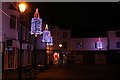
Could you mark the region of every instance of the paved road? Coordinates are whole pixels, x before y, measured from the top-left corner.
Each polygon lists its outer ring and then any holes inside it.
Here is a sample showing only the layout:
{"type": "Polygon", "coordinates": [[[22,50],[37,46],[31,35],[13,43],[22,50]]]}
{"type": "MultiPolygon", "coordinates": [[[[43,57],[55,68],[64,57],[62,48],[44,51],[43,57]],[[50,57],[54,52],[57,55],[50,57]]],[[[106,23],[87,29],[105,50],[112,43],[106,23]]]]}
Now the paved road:
{"type": "MultiPolygon", "coordinates": [[[[120,65],[80,65],[72,64],[68,64],[66,65],[61,66],[57,65],[52,65],[46,70],[38,73],[36,74],[38,75],[34,76],[34,80],[42,80],[40,79],[45,80],[46,78],[49,79],[58,79],[65,80],[67,79],[72,80],[76,79],[75,80],[77,79],[82,80],[120,80],[120,65]]],[[[9,72],[8,70],[4,76],[7,79],[2,79],[5,80],[17,80],[17,74],[18,74],[16,70],[12,71],[10,70],[9,72]]],[[[24,80],[26,78],[22,79],[24,80]]],[[[30,80],[29,78],[28,80],[30,80]]],[[[32,78],[31,80],[33,80],[32,78]]]]}
{"type": "Polygon", "coordinates": [[[61,67],[57,65],[54,65],[50,67],[50,68],[43,72],[41,72],[35,76],[34,80],[39,80],[47,78],[52,79],[58,79],[56,78],[63,79],[70,79],[74,80],[72,79],[87,80],[103,80],[101,79],[108,80],[117,80],[115,79],[119,80],[118,79],[120,80],[120,65],[64,65],[61,67]]]}

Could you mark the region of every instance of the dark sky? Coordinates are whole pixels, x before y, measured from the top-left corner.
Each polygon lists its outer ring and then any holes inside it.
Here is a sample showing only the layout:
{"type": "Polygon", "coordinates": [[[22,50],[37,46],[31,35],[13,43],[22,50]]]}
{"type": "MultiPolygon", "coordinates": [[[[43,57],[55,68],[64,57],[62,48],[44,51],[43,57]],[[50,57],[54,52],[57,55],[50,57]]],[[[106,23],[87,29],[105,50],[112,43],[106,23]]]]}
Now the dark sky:
{"type": "Polygon", "coordinates": [[[39,9],[39,12],[43,20],[55,25],[57,25],[61,28],[71,28],[73,29],[72,34],[73,37],[88,37],[105,36],[106,33],[104,32],[107,30],[120,29],[120,3],[118,2],[99,2],[96,3],[90,2],[83,3],[83,2],[50,2],[42,3],[44,2],[38,2],[36,3],[30,3],[30,5],[29,5],[34,12],[36,7],[40,8],[39,9]]]}

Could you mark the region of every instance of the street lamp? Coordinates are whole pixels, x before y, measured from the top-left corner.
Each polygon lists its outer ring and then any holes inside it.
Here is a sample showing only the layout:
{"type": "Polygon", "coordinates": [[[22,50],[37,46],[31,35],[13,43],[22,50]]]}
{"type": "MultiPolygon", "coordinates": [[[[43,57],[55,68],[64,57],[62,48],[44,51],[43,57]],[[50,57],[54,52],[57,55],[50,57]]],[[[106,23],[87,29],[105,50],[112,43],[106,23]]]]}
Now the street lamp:
{"type": "Polygon", "coordinates": [[[48,59],[47,56],[47,51],[46,50],[48,49],[46,49],[48,45],[52,45],[52,36],[50,36],[50,31],[48,29],[48,24],[46,24],[45,29],[44,31],[43,29],[43,35],[42,42],[46,43],[45,44],[45,58],[44,62],[45,68],[46,70],[47,62],[46,60],[48,59]]]}
{"type": "Polygon", "coordinates": [[[60,49],[62,46],[62,44],[59,44],[60,49]]]}
{"type": "Polygon", "coordinates": [[[63,62],[63,57],[61,49],[62,49],[62,44],[59,44],[60,50],[60,60],[62,64],[63,62]]]}
{"type": "MultiPolygon", "coordinates": [[[[19,61],[18,59],[19,62],[17,63],[19,63],[18,68],[18,80],[22,80],[22,63],[21,59],[22,49],[22,22],[20,18],[20,51],[18,57],[19,61]]],[[[25,3],[20,3],[19,6],[20,13],[23,13],[25,11],[26,7],[25,3]]],[[[22,16],[21,15],[21,17],[22,17],[22,16]]]]}
{"type": "Polygon", "coordinates": [[[26,7],[25,3],[20,3],[19,5],[19,9],[22,14],[26,9],[26,7]]]}

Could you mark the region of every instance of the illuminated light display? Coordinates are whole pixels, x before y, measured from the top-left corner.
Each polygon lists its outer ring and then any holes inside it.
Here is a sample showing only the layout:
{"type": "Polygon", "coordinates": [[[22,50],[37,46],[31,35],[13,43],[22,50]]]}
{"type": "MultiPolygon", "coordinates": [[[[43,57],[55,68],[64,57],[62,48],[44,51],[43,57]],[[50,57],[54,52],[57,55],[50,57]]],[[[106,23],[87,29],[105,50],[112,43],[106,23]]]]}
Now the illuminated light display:
{"type": "Polygon", "coordinates": [[[43,37],[42,42],[46,42],[49,43],[50,42],[50,38],[49,34],[50,36],[50,31],[44,30],[43,33],[43,37]]]}
{"type": "Polygon", "coordinates": [[[38,10],[37,8],[36,11],[34,15],[34,18],[32,18],[31,23],[31,34],[35,34],[40,35],[42,34],[42,20],[39,15],[38,10]]]}
{"type": "Polygon", "coordinates": [[[47,44],[47,45],[52,46],[53,44],[53,37],[52,36],[48,37],[50,38],[50,42],[48,43],[47,44]]]}
{"type": "Polygon", "coordinates": [[[48,27],[47,23],[44,31],[43,30],[43,35],[42,42],[46,42],[47,44],[45,45],[53,45],[53,38],[50,33],[50,31],[48,31],[48,27]]]}
{"type": "Polygon", "coordinates": [[[98,49],[102,49],[103,48],[101,38],[99,38],[97,42],[97,47],[98,49]]]}
{"type": "Polygon", "coordinates": [[[58,63],[59,57],[59,53],[56,53],[56,51],[53,55],[54,59],[54,63],[58,63]]]}

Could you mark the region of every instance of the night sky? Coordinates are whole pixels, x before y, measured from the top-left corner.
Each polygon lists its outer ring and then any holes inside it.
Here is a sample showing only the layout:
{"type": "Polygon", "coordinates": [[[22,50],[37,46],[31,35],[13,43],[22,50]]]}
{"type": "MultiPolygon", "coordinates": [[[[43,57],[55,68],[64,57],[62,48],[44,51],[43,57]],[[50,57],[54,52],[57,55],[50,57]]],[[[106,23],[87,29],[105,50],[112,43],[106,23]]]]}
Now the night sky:
{"type": "Polygon", "coordinates": [[[42,2],[38,2],[36,3],[29,3],[29,5],[33,11],[34,12],[35,12],[35,8],[39,7],[39,11],[41,18],[44,20],[42,21],[46,21],[54,25],[56,25],[61,28],[71,28],[72,30],[72,37],[102,37],[106,36],[106,30],[111,30],[120,29],[120,3],[118,2],[103,2],[96,2],[98,3],[88,2],[85,3],[81,2],[48,2],[44,3],[42,2]]]}

